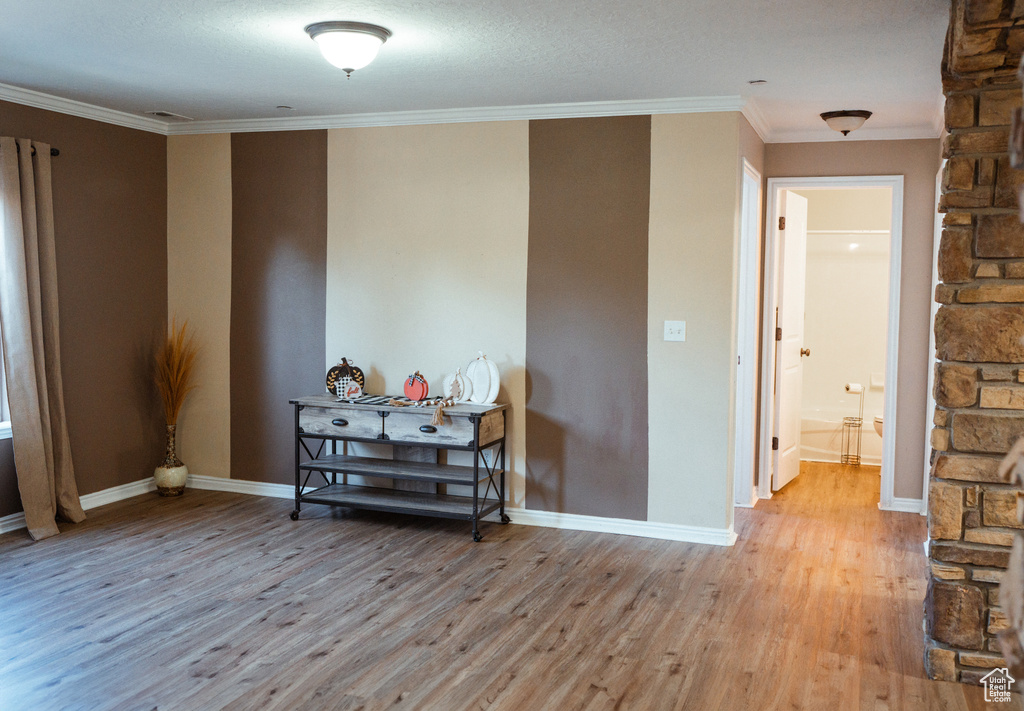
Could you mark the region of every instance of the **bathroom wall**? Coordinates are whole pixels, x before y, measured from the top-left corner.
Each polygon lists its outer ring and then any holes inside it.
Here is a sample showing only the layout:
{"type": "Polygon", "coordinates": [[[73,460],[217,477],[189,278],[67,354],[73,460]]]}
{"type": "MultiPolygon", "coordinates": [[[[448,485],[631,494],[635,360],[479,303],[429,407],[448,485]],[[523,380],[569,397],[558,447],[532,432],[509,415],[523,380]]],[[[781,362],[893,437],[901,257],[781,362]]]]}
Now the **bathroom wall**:
{"type": "Polygon", "coordinates": [[[902,175],[904,180],[901,270],[897,410],[895,423],[886,422],[896,435],[895,496],[902,499],[920,499],[925,475],[924,432],[928,430],[927,395],[928,371],[921,365],[929,360],[930,311],[933,295],[931,280],[935,218],[935,178],[940,164],[940,145],[937,139],[887,141],[857,141],[766,145],[765,177],[856,176],[902,175]]]}
{"type": "Polygon", "coordinates": [[[871,374],[884,381],[887,334],[891,190],[882,188],[874,189],[861,188],[840,190],[807,190],[798,192],[808,199],[807,273],[805,309],[805,347],[811,350],[811,356],[804,359],[803,415],[806,420],[857,415],[860,397],[846,392],[844,386],[848,382],[859,382],[865,386],[865,436],[876,437],[871,424],[873,416],[882,414],[884,407],[884,387],[870,387],[871,374]]]}

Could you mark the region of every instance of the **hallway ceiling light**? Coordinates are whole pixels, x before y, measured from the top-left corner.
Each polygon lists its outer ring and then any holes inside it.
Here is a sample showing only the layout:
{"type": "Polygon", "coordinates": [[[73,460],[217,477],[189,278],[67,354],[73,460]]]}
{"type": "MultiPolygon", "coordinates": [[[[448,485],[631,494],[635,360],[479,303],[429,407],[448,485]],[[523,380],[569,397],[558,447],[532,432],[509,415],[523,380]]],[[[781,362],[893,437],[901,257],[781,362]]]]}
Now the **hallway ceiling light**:
{"type": "Polygon", "coordinates": [[[842,110],[822,113],[820,115],[827,125],[834,130],[839,132],[846,136],[852,131],[862,126],[865,122],[873,113],[865,110],[842,110]]]}
{"type": "Polygon", "coordinates": [[[353,71],[364,67],[374,60],[383,44],[392,35],[389,30],[380,26],[361,22],[341,21],[326,21],[310,24],[304,28],[310,38],[317,42],[324,57],[330,63],[346,72],[349,77],[353,71]]]}

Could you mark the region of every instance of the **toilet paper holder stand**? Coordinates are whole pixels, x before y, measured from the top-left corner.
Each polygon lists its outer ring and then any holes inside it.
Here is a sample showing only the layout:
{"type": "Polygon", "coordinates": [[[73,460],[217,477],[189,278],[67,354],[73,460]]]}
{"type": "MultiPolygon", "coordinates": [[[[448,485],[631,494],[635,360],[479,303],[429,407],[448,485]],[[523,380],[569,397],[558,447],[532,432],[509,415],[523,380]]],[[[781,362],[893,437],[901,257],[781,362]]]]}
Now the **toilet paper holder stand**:
{"type": "Polygon", "coordinates": [[[858,416],[843,417],[841,463],[858,466],[861,462],[861,438],[863,422],[864,402],[864,387],[858,383],[846,383],[845,388],[848,393],[859,395],[859,405],[858,416]]]}

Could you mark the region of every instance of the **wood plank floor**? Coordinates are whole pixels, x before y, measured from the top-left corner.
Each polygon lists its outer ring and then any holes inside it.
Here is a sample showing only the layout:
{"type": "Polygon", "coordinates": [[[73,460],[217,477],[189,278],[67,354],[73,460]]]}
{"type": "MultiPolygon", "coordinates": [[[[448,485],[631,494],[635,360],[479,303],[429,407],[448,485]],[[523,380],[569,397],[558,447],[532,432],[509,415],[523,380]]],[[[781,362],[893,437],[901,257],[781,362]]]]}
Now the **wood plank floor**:
{"type": "MultiPolygon", "coordinates": [[[[193,490],[177,500],[145,496],[93,510],[85,524],[63,527],[63,535],[33,545],[22,531],[0,536],[0,711],[183,709],[491,710],[716,709],[985,709],[979,688],[927,681],[922,671],[922,601],[925,585],[924,520],[920,515],[878,512],[878,470],[813,464],[774,499],[737,513],[738,545],[724,548],[601,534],[484,524],[484,542],[474,545],[464,523],[307,507],[300,522],[289,521],[289,501],[193,490]]],[[[1016,699],[995,708],[1022,708],[1016,699]]]]}

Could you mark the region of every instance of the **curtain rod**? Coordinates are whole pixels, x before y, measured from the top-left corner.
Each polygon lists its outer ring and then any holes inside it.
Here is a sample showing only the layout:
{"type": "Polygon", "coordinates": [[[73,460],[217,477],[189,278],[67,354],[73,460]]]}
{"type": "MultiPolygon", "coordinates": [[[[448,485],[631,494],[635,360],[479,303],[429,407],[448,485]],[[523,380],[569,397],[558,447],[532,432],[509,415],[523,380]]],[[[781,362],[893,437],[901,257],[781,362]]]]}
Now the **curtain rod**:
{"type": "MultiPolygon", "coordinates": [[[[56,157],[60,155],[59,149],[51,147],[50,150],[50,154],[52,157],[56,157]]],[[[32,145],[32,150],[31,154],[34,156],[37,154],[36,147],[32,145]]],[[[18,152],[20,152],[20,145],[16,144],[18,152]]]]}

